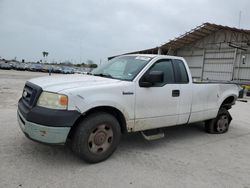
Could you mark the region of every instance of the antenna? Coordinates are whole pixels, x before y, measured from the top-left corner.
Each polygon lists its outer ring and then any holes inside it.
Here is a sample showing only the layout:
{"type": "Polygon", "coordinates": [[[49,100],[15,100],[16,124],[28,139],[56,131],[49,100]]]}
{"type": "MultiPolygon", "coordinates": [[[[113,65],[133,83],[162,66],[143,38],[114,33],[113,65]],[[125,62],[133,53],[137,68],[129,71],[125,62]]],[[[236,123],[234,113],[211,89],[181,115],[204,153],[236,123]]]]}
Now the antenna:
{"type": "Polygon", "coordinates": [[[80,52],[79,54],[80,58],[79,56],[80,65],[82,62],[82,39],[80,37],[80,50],[79,48],[80,52]]]}
{"type": "Polygon", "coordinates": [[[238,27],[239,29],[241,25],[241,21],[242,11],[239,12],[239,18],[238,27]]]}

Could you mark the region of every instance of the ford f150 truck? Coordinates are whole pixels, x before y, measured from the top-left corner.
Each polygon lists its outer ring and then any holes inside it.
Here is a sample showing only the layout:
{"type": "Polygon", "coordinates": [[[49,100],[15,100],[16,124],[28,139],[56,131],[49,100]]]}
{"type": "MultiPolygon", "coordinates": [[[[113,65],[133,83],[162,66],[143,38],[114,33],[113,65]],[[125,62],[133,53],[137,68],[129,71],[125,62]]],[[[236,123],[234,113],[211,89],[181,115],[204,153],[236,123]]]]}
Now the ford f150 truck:
{"type": "Polygon", "coordinates": [[[49,76],[32,79],[26,82],[23,91],[22,96],[18,103],[18,109],[17,113],[19,125],[26,136],[31,139],[39,142],[51,144],[63,144],[70,140],[72,150],[78,155],[86,161],[94,163],[102,161],[106,159],[113,153],[117,146],[123,133],[141,131],[146,138],[149,138],[160,133],[150,133],[165,127],[204,121],[205,123],[205,130],[209,133],[226,133],[232,119],[228,111],[235,102],[239,93],[240,87],[234,84],[216,83],[193,83],[190,71],[184,59],[180,57],[157,55],[127,55],[116,57],[101,67],[96,69],[88,75],[75,75],[49,76]]]}

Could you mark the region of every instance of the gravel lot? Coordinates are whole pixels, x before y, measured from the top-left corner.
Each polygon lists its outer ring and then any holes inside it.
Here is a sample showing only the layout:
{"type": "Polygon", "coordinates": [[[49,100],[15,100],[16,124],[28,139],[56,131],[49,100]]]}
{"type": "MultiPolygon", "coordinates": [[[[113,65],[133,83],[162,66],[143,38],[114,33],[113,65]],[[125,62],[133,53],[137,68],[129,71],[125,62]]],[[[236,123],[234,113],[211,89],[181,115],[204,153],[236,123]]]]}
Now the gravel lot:
{"type": "Polygon", "coordinates": [[[88,164],[74,156],[68,147],[58,146],[52,146],[44,145],[28,140],[21,131],[17,123],[16,116],[17,101],[21,95],[25,81],[31,78],[46,75],[41,73],[10,71],[0,70],[0,187],[28,187],[32,188],[41,187],[124,187],[181,187],[179,188],[188,187],[192,188],[199,187],[221,187],[250,188],[250,103],[237,102],[231,111],[233,118],[231,128],[227,134],[219,135],[211,135],[204,132],[202,123],[188,126],[179,126],[167,128],[165,138],[157,141],[149,142],[144,140],[141,135],[137,133],[123,136],[121,143],[116,152],[107,160],[101,163],[92,165],[88,164]]]}

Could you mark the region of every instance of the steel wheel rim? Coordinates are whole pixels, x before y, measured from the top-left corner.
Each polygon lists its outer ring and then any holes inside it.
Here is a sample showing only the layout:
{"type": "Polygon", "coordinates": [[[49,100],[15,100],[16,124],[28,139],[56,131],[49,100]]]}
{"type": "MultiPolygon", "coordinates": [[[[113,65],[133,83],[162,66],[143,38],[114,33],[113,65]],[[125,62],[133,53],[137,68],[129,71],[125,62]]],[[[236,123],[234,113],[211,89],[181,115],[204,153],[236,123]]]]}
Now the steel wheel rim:
{"type": "Polygon", "coordinates": [[[111,127],[111,126],[104,124],[100,124],[102,125],[97,126],[90,134],[88,141],[88,147],[90,152],[96,154],[101,154],[108,150],[112,144],[113,140],[113,131],[111,127]]]}
{"type": "Polygon", "coordinates": [[[219,120],[217,122],[217,131],[220,132],[220,133],[225,131],[226,130],[227,130],[229,122],[228,117],[225,115],[221,115],[223,116],[220,116],[219,120]]]}

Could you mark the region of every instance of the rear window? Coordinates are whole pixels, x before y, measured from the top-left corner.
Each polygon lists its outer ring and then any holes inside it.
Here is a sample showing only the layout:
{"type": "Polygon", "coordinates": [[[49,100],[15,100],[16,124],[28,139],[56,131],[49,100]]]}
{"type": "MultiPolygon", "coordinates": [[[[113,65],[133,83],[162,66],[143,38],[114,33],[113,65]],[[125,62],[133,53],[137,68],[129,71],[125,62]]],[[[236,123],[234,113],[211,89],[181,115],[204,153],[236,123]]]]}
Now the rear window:
{"type": "Polygon", "coordinates": [[[173,60],[174,64],[176,79],[176,83],[188,83],[189,81],[187,72],[184,64],[182,60],[175,59],[173,60]]]}

